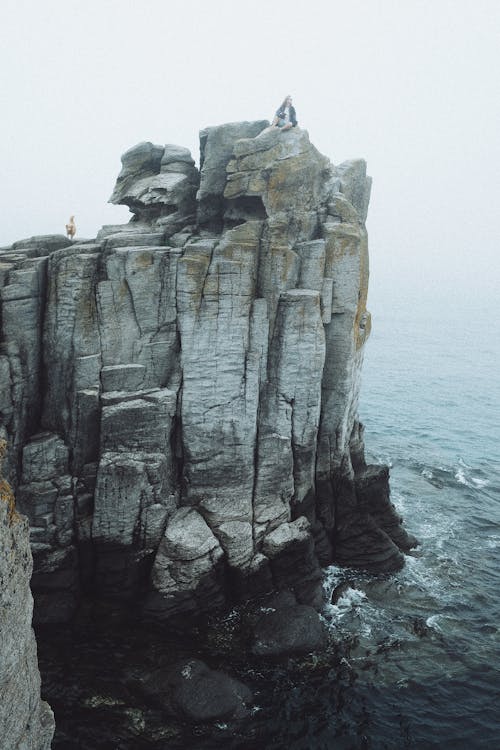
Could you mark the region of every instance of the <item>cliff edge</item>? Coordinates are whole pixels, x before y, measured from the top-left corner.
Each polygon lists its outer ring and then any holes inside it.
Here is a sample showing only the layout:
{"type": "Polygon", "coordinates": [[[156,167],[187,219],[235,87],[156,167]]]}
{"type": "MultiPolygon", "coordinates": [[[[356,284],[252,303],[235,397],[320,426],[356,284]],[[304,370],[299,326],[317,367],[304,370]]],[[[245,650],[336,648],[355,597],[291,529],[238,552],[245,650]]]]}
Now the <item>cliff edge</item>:
{"type": "Polygon", "coordinates": [[[65,620],[74,612],[81,591],[140,603],[144,616],[158,618],[201,612],[266,591],[292,589],[300,602],[321,606],[321,567],[332,562],[375,571],[396,570],[415,540],[404,531],[389,499],[388,468],[366,465],[358,405],[363,348],[370,331],[366,219],[371,182],[362,159],[335,166],[312,145],[304,129],[262,131],[267,122],[225,124],[202,131],[199,172],[187,148],[142,143],[126,152],[111,201],[129,206],[133,216],[128,225],[103,227],[95,240],[71,242],[60,236],[34,237],[0,251],[2,318],[0,424],[15,448],[9,476],[17,486],[18,505],[30,519],[35,570],[32,582],[39,620],[65,620]]]}
{"type": "Polygon", "coordinates": [[[49,705],[40,699],[40,676],[38,668],[36,644],[32,624],[33,601],[29,585],[32,569],[32,559],[29,543],[29,528],[27,519],[20,516],[15,509],[12,490],[2,475],[2,466],[6,444],[4,440],[0,439],[0,660],[0,729],[1,747],[6,750],[49,750],[54,730],[54,718],[49,705]]]}

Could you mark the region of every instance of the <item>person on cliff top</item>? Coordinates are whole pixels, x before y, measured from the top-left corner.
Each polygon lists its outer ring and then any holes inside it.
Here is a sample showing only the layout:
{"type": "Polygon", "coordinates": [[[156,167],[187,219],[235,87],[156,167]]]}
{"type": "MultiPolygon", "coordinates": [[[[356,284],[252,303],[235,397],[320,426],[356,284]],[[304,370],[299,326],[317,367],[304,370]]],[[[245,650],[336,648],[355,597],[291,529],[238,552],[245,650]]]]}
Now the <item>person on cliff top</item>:
{"type": "Polygon", "coordinates": [[[284,131],[297,126],[296,111],[292,104],[292,97],[288,95],[277,110],[271,125],[272,128],[278,128],[284,131]]]}

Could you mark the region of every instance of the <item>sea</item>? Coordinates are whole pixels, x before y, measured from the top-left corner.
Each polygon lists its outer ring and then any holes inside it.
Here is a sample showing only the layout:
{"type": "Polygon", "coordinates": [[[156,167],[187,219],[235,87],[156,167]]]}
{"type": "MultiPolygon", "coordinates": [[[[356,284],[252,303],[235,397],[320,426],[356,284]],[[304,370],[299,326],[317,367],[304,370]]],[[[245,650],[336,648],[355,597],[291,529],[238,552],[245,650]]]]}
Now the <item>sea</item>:
{"type": "Polygon", "coordinates": [[[45,694],[55,710],[58,729],[53,748],[123,749],[130,748],[219,748],[277,750],[388,749],[495,750],[500,747],[500,344],[494,300],[465,300],[458,294],[445,301],[438,295],[410,299],[401,294],[380,298],[372,308],[374,326],[366,348],[360,409],[368,461],[390,465],[392,500],[419,544],[398,574],[369,575],[333,566],[325,570],[323,617],[337,645],[325,658],[314,656],[267,666],[233,663],[235,673],[252,686],[256,698],[251,717],[242,726],[221,722],[201,727],[166,726],[159,712],[144,706],[133,686],[133,673],[156,662],[159,653],[168,647],[157,632],[128,634],[118,627],[115,633],[43,633],[39,648],[45,694]],[[344,593],[334,604],[328,603],[333,588],[346,582],[344,593]]]}

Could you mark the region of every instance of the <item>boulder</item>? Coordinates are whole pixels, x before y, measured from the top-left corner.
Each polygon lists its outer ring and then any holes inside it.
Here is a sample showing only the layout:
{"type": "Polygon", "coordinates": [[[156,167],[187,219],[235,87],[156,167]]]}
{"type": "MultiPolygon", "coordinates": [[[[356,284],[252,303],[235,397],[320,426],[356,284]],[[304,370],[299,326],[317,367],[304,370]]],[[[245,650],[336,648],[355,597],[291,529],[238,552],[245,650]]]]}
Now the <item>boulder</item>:
{"type": "Polygon", "coordinates": [[[188,149],[169,144],[163,147],[147,142],[143,142],[128,150],[122,157],[122,168],[110,199],[111,203],[127,205],[138,221],[144,222],[154,227],[169,228],[173,232],[196,213],[195,196],[199,181],[198,172],[188,149]]]}
{"type": "Polygon", "coordinates": [[[193,722],[202,722],[218,720],[239,719],[246,717],[253,699],[252,691],[240,681],[220,671],[211,669],[203,662],[197,659],[180,660],[172,667],[155,671],[146,682],[145,691],[165,709],[182,715],[187,720],[193,722]]]}
{"type": "Polygon", "coordinates": [[[326,629],[315,609],[305,605],[296,604],[277,608],[267,607],[253,629],[251,650],[254,655],[272,657],[310,652],[324,648],[327,642],[327,634],[326,629]]]}

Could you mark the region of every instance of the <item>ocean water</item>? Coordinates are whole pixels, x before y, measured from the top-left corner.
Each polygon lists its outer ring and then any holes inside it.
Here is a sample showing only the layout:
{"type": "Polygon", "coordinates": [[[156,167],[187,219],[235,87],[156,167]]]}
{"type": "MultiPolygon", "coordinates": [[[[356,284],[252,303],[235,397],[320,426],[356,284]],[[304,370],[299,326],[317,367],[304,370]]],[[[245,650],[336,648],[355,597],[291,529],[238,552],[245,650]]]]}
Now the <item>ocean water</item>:
{"type": "Polygon", "coordinates": [[[46,696],[55,709],[58,731],[53,748],[157,748],[226,748],[275,750],[386,749],[495,749],[500,747],[500,342],[491,305],[463,305],[461,300],[422,299],[410,304],[403,296],[400,303],[383,301],[375,307],[373,331],[366,348],[360,416],[364,424],[368,459],[390,464],[392,500],[421,544],[397,575],[372,576],[332,566],[325,573],[325,599],[337,584],[348,581],[349,587],[335,605],[325,605],[324,616],[337,645],[325,658],[309,657],[275,665],[248,664],[221,650],[219,667],[228,668],[252,687],[256,700],[252,716],[240,726],[222,722],[195,728],[165,723],[160,711],[145,704],[138,687],[144,674],[180,645],[156,630],[138,632],[122,627],[71,632],[66,629],[40,633],[40,656],[46,696]]]}
{"type": "Polygon", "coordinates": [[[360,415],[364,424],[368,458],[390,464],[392,499],[421,545],[399,574],[385,578],[362,577],[331,567],[325,585],[329,589],[343,579],[353,580],[353,586],[327,614],[334,628],[360,634],[353,664],[358,664],[357,699],[364,701],[366,748],[499,748],[500,742],[500,342],[492,315],[493,307],[485,303],[464,306],[459,298],[445,303],[435,298],[415,307],[404,302],[376,315],[371,339],[367,345],[360,415]],[[367,667],[367,652],[375,657],[367,667]]]}

